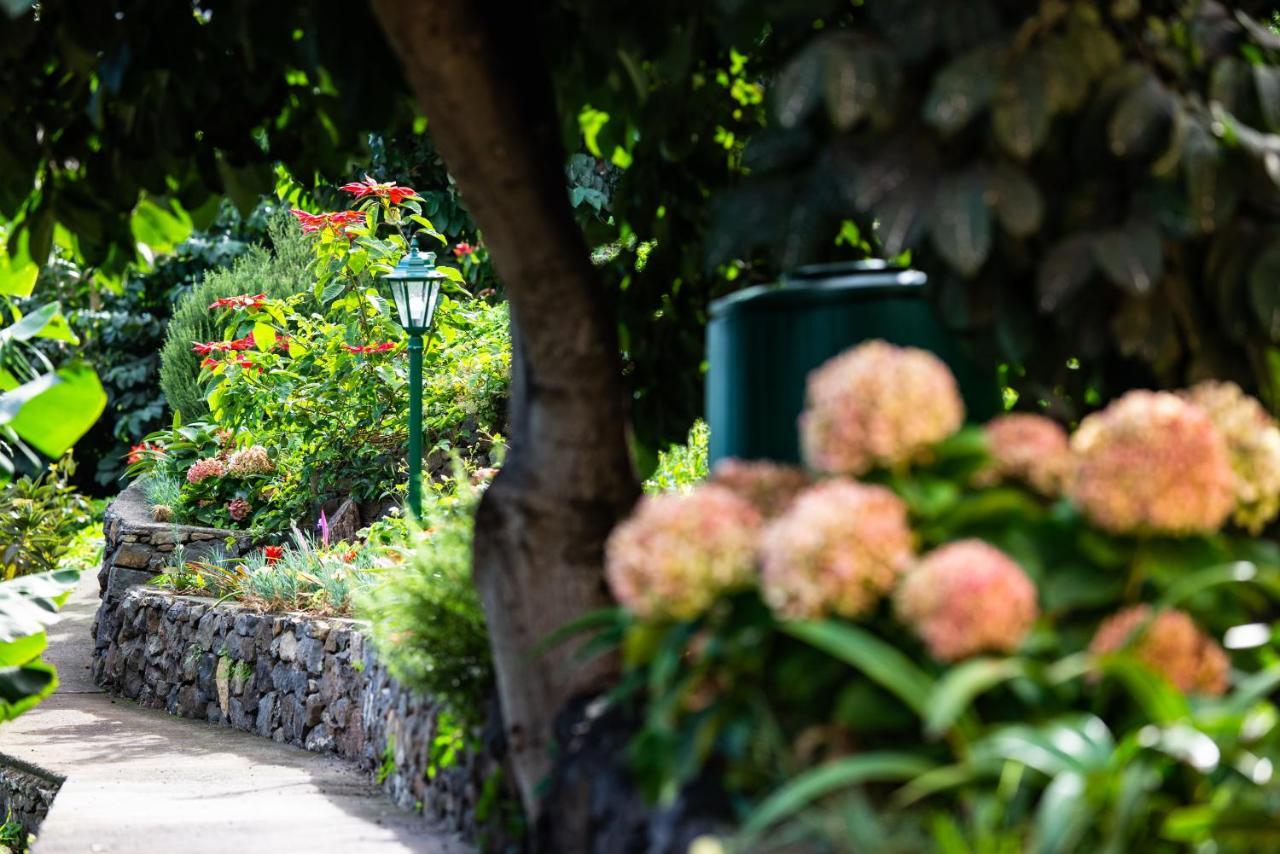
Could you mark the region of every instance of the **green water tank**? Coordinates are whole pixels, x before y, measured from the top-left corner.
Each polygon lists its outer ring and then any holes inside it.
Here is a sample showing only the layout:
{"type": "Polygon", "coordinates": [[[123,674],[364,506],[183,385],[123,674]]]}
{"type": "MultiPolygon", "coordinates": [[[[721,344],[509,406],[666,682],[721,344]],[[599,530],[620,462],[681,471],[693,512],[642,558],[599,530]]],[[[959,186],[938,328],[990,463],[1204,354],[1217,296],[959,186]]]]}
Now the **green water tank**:
{"type": "Polygon", "coordinates": [[[928,279],[923,272],[873,261],[798,268],[777,284],[748,288],[712,303],[707,335],[708,372],[705,408],[710,429],[710,462],[727,457],[799,462],[797,419],[803,408],[806,375],[828,359],[864,341],[876,338],[929,350],[945,361],[956,375],[971,421],[985,420],[1000,411],[1000,394],[994,366],[981,367],[963,353],[955,336],[943,327],[922,292],[928,279]]]}

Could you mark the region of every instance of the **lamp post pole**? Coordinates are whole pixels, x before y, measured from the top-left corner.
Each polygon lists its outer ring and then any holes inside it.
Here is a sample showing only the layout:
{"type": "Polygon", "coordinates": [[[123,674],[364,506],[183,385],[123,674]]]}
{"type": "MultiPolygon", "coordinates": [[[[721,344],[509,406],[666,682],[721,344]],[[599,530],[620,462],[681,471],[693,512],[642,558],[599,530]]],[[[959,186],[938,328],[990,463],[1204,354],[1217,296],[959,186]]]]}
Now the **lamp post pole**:
{"type": "Polygon", "coordinates": [[[414,519],[418,521],[421,517],[422,424],[423,419],[422,394],[422,376],[424,347],[422,334],[410,334],[408,347],[409,359],[409,429],[408,462],[409,466],[408,503],[414,519]]]}

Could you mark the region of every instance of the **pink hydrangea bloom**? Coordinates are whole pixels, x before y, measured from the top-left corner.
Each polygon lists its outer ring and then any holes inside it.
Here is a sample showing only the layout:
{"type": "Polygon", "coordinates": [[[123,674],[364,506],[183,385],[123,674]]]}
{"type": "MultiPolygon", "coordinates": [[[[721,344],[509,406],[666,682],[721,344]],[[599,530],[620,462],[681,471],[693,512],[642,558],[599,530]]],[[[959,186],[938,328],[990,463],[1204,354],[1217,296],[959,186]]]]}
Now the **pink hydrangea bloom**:
{"type": "Polygon", "coordinates": [[[266,474],[274,471],[274,466],[265,448],[259,444],[231,453],[227,465],[227,471],[231,476],[242,477],[259,474],[266,474]]]}
{"type": "Polygon", "coordinates": [[[895,595],[895,605],[898,616],[922,639],[932,656],[939,661],[951,662],[985,652],[1012,652],[1019,646],[1032,626],[1038,614],[1036,589],[1019,565],[1002,551],[980,540],[968,539],[947,544],[927,554],[904,578],[895,595]]]}
{"type": "Polygon", "coordinates": [[[1095,524],[1114,533],[1157,533],[1180,534],[1206,533],[1219,530],[1235,506],[1235,479],[1224,438],[1204,409],[1167,392],[1131,391],[1101,411],[1085,418],[1070,441],[1077,463],[1070,490],[1071,497],[1095,524]]]}
{"type": "Polygon", "coordinates": [[[734,459],[726,459],[717,463],[710,475],[709,482],[726,488],[748,501],[766,517],[773,517],[784,511],[801,491],[813,483],[808,474],[799,468],[762,460],[753,461],[734,459]]]}
{"type": "Polygon", "coordinates": [[[221,459],[214,458],[199,459],[188,469],[186,477],[189,483],[198,484],[206,479],[213,477],[220,477],[225,474],[225,466],[221,459]]]}
{"type": "Polygon", "coordinates": [[[706,611],[720,594],[751,585],[753,579],[761,516],[749,503],[723,487],[705,484],[687,493],[669,493],[643,497],[630,517],[615,528],[606,544],[606,577],[615,598],[631,612],[645,618],[691,619],[706,611]]]}
{"type": "Polygon", "coordinates": [[[997,480],[1010,479],[1024,482],[1043,495],[1060,496],[1073,466],[1067,433],[1061,425],[1046,416],[1027,413],[1012,413],[994,418],[987,425],[985,431],[992,460],[991,470],[985,474],[997,480]]]}
{"type": "Polygon", "coordinates": [[[872,610],[894,584],[913,558],[913,543],[905,504],[887,488],[831,479],[814,486],[799,495],[788,510],[765,528],[761,550],[761,586],[764,599],[782,617],[796,619],[817,618],[831,613],[855,618],[872,610]]]}
{"type": "Polygon", "coordinates": [[[817,471],[858,476],[877,466],[891,467],[910,462],[934,444],[954,433],[964,422],[964,408],[955,379],[945,364],[930,352],[910,347],[899,347],[879,340],[867,342],[831,359],[810,374],[807,386],[807,406],[800,418],[801,443],[806,463],[817,471]]]}
{"type": "Polygon", "coordinates": [[[1244,393],[1235,383],[1207,381],[1196,384],[1183,395],[1206,411],[1225,438],[1235,479],[1236,506],[1233,516],[1235,522],[1255,535],[1280,513],[1280,427],[1257,399],[1244,393]]]}
{"type": "Polygon", "coordinates": [[[231,518],[236,521],[242,521],[249,516],[252,510],[251,506],[248,501],[243,498],[236,498],[229,502],[227,509],[231,518]]]}
{"type": "Polygon", "coordinates": [[[1116,652],[1129,644],[1128,653],[1165,677],[1184,693],[1224,694],[1229,682],[1229,659],[1221,647],[1197,627],[1192,618],[1183,611],[1172,609],[1162,611],[1151,620],[1151,608],[1146,605],[1137,605],[1118,612],[1101,623],[1090,646],[1091,651],[1101,654],[1116,652]]]}

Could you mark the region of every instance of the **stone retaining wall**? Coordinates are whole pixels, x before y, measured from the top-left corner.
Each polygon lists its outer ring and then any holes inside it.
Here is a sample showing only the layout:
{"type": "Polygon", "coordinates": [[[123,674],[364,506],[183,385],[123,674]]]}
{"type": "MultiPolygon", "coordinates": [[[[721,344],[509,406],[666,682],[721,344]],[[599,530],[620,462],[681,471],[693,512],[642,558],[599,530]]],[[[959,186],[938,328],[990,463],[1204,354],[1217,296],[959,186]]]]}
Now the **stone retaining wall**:
{"type": "Polygon", "coordinates": [[[51,805],[63,781],[60,777],[11,757],[0,755],[0,823],[7,817],[21,825],[24,834],[36,834],[51,805]]]}
{"type": "Polygon", "coordinates": [[[160,572],[173,558],[173,552],[181,545],[186,560],[210,559],[219,555],[235,556],[245,553],[252,544],[245,532],[171,524],[154,521],[139,481],[135,481],[114,500],[104,515],[105,546],[102,566],[98,576],[103,599],[115,599],[132,586],[146,583],[160,572]]]}
{"type": "Polygon", "coordinates": [[[150,522],[144,497],[131,486],[108,509],[101,603],[94,626],[93,679],[110,693],[184,717],[209,721],[315,751],[332,753],[353,761],[377,779],[399,805],[420,811],[455,832],[477,836],[476,806],[500,776],[501,763],[488,753],[462,751],[446,769],[435,768],[432,745],[440,746],[441,705],[400,686],[376,657],[358,621],[297,614],[266,614],[238,605],[142,587],[158,572],[179,542],[206,556],[217,545],[239,555],[251,545],[230,532],[150,522]]]}

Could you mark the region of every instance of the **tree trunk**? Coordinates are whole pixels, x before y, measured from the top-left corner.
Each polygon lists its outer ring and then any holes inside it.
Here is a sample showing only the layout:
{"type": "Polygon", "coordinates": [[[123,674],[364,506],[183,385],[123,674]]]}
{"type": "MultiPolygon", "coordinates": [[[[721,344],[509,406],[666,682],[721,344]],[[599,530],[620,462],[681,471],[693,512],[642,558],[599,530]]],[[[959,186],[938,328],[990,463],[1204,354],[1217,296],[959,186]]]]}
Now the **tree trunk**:
{"type": "Polygon", "coordinates": [[[626,443],[626,414],[613,313],[568,204],[559,126],[546,63],[538,52],[538,29],[524,4],[490,4],[468,0],[416,3],[411,0],[374,0],[374,7],[428,118],[430,133],[485,240],[510,302],[515,351],[511,406],[511,446],[504,468],[488,491],[477,514],[473,572],[489,623],[499,692],[517,785],[531,819],[538,815],[537,787],[549,768],[549,736],[556,711],[573,696],[598,689],[613,675],[614,662],[600,659],[587,667],[575,660],[571,644],[535,658],[531,651],[543,638],[572,619],[609,603],[601,572],[604,538],[639,494],[626,443]]]}

